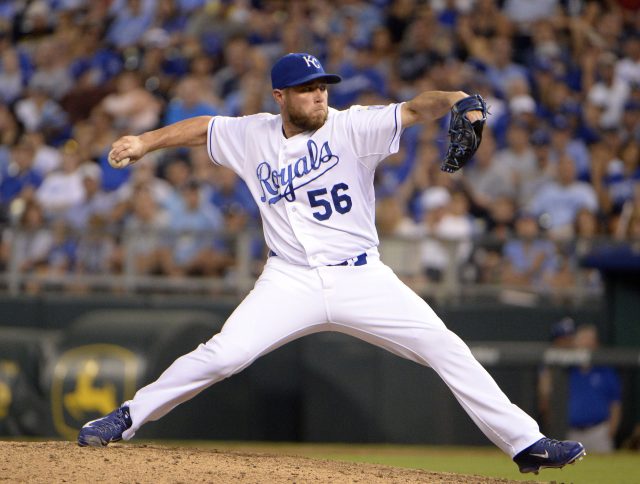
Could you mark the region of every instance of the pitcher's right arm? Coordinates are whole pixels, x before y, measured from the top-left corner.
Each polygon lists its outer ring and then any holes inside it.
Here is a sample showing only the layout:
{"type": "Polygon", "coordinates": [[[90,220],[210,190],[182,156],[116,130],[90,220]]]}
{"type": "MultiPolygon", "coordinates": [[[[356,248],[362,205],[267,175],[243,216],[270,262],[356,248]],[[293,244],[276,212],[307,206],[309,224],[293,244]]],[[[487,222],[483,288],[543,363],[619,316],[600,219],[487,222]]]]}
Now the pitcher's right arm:
{"type": "Polygon", "coordinates": [[[205,145],[207,140],[207,130],[211,116],[199,116],[178,122],[162,128],[137,135],[123,136],[114,142],[108,156],[108,161],[113,168],[123,168],[139,160],[146,154],[159,149],[184,146],[191,147],[205,145]]]}

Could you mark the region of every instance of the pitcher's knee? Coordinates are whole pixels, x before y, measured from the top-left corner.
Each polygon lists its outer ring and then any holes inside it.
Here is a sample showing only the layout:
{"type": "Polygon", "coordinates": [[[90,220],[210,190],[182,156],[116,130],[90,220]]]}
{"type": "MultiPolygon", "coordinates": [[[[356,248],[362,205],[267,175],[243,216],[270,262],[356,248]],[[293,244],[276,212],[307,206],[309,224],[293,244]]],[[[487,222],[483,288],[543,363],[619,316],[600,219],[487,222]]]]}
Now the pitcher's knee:
{"type": "Polygon", "coordinates": [[[240,346],[220,341],[215,341],[215,338],[200,347],[201,351],[205,352],[210,363],[209,368],[212,377],[218,379],[226,378],[240,371],[253,361],[255,355],[249,350],[240,346]]]}
{"type": "Polygon", "coordinates": [[[471,355],[469,348],[457,335],[448,329],[444,328],[443,330],[433,331],[424,331],[421,335],[418,345],[418,353],[431,363],[433,359],[441,358],[443,354],[471,355]]]}

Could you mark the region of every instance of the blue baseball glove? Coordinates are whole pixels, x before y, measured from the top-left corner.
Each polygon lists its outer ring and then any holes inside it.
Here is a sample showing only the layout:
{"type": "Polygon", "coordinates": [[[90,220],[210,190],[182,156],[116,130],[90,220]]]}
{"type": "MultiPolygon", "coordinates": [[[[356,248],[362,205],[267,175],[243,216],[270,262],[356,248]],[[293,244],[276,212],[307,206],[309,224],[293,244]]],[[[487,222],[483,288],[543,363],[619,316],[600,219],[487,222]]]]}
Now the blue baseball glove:
{"type": "Polygon", "coordinates": [[[454,104],[451,110],[451,115],[449,127],[449,131],[450,143],[444,160],[441,165],[441,170],[447,172],[451,173],[455,172],[464,166],[476,152],[481,142],[483,129],[486,122],[488,112],[486,102],[479,94],[475,94],[462,99],[454,104]],[[467,112],[476,110],[482,112],[482,118],[472,122],[465,116],[467,112]]]}

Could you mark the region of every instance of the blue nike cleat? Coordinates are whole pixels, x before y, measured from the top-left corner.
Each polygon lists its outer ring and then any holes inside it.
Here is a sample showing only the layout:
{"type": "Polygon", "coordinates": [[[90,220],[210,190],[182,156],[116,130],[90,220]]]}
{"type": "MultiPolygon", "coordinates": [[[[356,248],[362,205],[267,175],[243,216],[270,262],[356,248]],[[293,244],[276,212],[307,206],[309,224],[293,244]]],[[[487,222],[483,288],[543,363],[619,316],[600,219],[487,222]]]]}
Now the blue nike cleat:
{"type": "Polygon", "coordinates": [[[516,455],[513,460],[519,467],[521,473],[531,473],[538,474],[539,470],[545,468],[561,468],[568,464],[572,464],[581,459],[586,455],[584,447],[580,442],[572,441],[560,441],[547,438],[542,438],[516,455]]]}
{"type": "Polygon", "coordinates": [[[121,441],[123,432],[132,426],[132,420],[131,420],[128,406],[122,406],[103,417],[86,423],[81,429],[78,435],[77,441],[79,446],[95,446],[93,447],[105,446],[112,442],[121,441]]]}

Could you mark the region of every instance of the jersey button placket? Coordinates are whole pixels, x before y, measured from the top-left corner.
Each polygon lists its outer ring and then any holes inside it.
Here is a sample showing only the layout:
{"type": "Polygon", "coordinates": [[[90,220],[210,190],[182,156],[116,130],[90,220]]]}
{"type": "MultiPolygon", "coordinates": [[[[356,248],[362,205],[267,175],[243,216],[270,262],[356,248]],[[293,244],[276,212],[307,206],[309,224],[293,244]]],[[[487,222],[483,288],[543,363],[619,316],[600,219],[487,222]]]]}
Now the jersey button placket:
{"type": "MultiPolygon", "coordinates": [[[[289,201],[285,198],[281,199],[280,203],[282,203],[292,232],[295,239],[297,239],[300,244],[305,250],[304,244],[300,238],[300,219],[297,208],[295,198],[298,194],[294,192],[294,201],[289,201]]],[[[286,149],[282,149],[279,154],[278,167],[279,170],[285,170],[285,173],[290,163],[288,158],[286,149]]],[[[280,187],[280,194],[284,193],[286,187],[280,187]]]]}
{"type": "MultiPolygon", "coordinates": [[[[293,192],[293,201],[281,200],[284,204],[286,213],[292,233],[306,254],[313,248],[314,236],[308,232],[310,228],[305,219],[304,209],[306,208],[304,200],[299,197],[307,197],[305,188],[293,192]]],[[[306,141],[301,138],[287,140],[283,143],[283,147],[279,154],[279,158],[278,162],[279,170],[287,170],[289,166],[305,154],[306,141]]],[[[317,262],[308,257],[307,258],[309,265],[317,265],[317,262]]],[[[294,179],[292,181],[294,187],[301,181],[294,179]]],[[[285,187],[281,187],[281,193],[283,193],[285,187]]]]}

